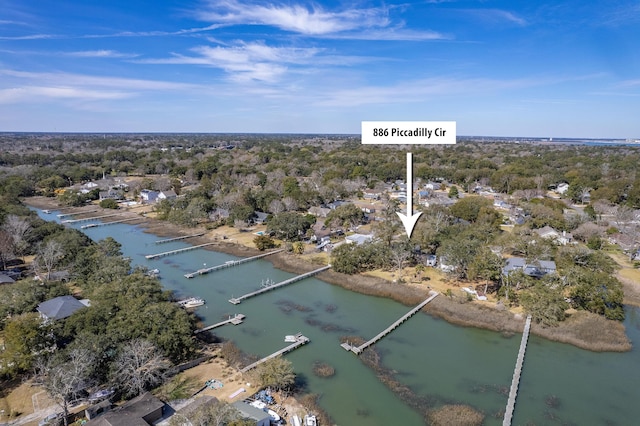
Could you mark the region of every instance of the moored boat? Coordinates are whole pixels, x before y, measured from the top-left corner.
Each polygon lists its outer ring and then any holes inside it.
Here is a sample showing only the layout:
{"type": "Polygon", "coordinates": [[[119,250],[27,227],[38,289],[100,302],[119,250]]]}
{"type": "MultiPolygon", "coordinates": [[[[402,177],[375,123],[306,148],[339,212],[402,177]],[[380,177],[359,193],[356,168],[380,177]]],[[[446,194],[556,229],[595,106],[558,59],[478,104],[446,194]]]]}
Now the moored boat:
{"type": "Polygon", "coordinates": [[[196,297],[192,297],[187,299],[186,299],[176,302],[178,305],[186,309],[193,308],[201,306],[205,304],[205,300],[201,298],[196,297]]]}

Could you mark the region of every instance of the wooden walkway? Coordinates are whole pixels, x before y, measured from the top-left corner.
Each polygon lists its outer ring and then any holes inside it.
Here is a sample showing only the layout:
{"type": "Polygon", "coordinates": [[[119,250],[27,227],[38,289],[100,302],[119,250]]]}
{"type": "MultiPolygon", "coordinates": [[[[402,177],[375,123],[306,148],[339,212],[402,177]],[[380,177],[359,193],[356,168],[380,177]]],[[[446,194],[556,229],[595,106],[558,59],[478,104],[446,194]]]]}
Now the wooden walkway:
{"type": "Polygon", "coordinates": [[[414,308],[380,333],[368,341],[359,346],[353,346],[348,343],[342,343],[341,345],[345,350],[350,351],[358,355],[365,349],[380,340],[396,328],[401,324],[420,310],[428,303],[432,301],[436,297],[440,294],[432,291],[432,295],[414,308]]]}
{"type": "Polygon", "coordinates": [[[300,334],[296,335],[296,342],[282,349],[247,366],[240,370],[241,373],[244,373],[256,367],[264,362],[268,360],[284,354],[288,353],[301,346],[304,345],[310,341],[308,338],[300,334]]]}
{"type": "Polygon", "coordinates": [[[526,320],[519,350],[516,365],[514,371],[508,400],[503,421],[503,426],[509,426],[511,425],[518,389],[521,374],[525,355],[528,338],[530,332],[531,316],[529,315],[526,320]]]}
{"type": "Polygon", "coordinates": [[[233,304],[237,304],[241,303],[241,301],[258,295],[296,282],[307,278],[329,269],[332,267],[330,266],[326,266],[310,272],[306,273],[272,285],[265,287],[253,292],[244,295],[237,298],[233,298],[228,301],[233,304]]]}
{"type": "Polygon", "coordinates": [[[85,229],[89,228],[106,226],[111,225],[128,222],[136,220],[140,220],[145,218],[139,217],[132,217],[134,218],[130,218],[119,220],[108,222],[103,222],[85,225],[81,225],[81,229],[85,229]]]}
{"type": "Polygon", "coordinates": [[[200,234],[196,234],[190,235],[177,237],[166,239],[155,241],[155,244],[162,244],[175,241],[191,238],[198,237],[205,235],[205,233],[198,233],[200,234]]]}
{"type": "Polygon", "coordinates": [[[123,214],[119,213],[113,213],[115,214],[110,214],[104,215],[78,219],[66,220],[61,221],[62,224],[68,224],[81,222],[85,222],[93,220],[101,219],[106,218],[117,216],[121,216],[123,214]]]}
{"type": "Polygon", "coordinates": [[[207,243],[199,245],[186,247],[181,249],[174,250],[161,253],[155,254],[146,255],[145,258],[150,259],[154,259],[167,256],[181,253],[197,249],[215,244],[217,244],[214,242],[210,242],[212,243],[207,243]]]}
{"type": "Polygon", "coordinates": [[[183,275],[187,278],[193,278],[200,275],[204,275],[215,271],[239,265],[245,263],[265,257],[282,251],[285,249],[279,249],[277,250],[262,254],[251,257],[245,258],[235,261],[229,261],[219,265],[208,268],[198,269],[200,270],[190,273],[183,275]]]}
{"type": "Polygon", "coordinates": [[[224,325],[229,324],[238,325],[242,323],[245,317],[245,315],[241,314],[237,314],[233,317],[230,317],[229,319],[209,326],[199,329],[194,332],[194,334],[196,334],[210,330],[224,325]]]}
{"type": "Polygon", "coordinates": [[[98,210],[86,210],[88,211],[83,211],[68,213],[58,214],[57,216],[62,219],[63,218],[72,216],[77,215],[93,213],[100,211],[98,210]]]}

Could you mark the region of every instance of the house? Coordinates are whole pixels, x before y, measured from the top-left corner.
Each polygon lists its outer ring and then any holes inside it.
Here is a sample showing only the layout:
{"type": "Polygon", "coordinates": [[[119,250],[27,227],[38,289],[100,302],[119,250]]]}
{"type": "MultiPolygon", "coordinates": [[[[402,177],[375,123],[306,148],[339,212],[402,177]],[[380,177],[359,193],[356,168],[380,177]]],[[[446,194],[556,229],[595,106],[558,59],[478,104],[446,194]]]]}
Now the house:
{"type": "Polygon", "coordinates": [[[425,259],[425,264],[426,266],[435,267],[437,263],[437,256],[435,255],[427,255],[425,259]]]}
{"type": "Polygon", "coordinates": [[[154,203],[157,201],[159,193],[158,191],[148,190],[149,189],[144,189],[140,191],[140,197],[143,203],[154,203]]]}
{"type": "Polygon", "coordinates": [[[441,183],[435,182],[427,182],[424,187],[427,189],[432,190],[440,190],[441,188],[441,183]]]}
{"type": "Polygon", "coordinates": [[[99,194],[99,199],[101,200],[110,199],[119,200],[123,198],[123,193],[120,191],[114,189],[110,189],[106,191],[100,191],[99,194]]]}
{"type": "Polygon", "coordinates": [[[89,303],[88,300],[84,303],[80,301],[72,296],[60,296],[41,303],[36,309],[45,321],[54,320],[58,320],[66,318],[70,316],[79,310],[87,307],[89,303]]]}
{"type": "Polygon", "coordinates": [[[569,244],[573,239],[572,234],[567,234],[564,230],[561,234],[551,227],[546,225],[545,227],[538,229],[535,231],[541,238],[551,240],[558,244],[565,245],[569,244]]]}
{"type": "Polygon", "coordinates": [[[263,224],[266,222],[269,215],[270,214],[262,212],[256,211],[254,211],[254,217],[253,219],[254,223],[259,224],[263,224]]]}
{"type": "Polygon", "coordinates": [[[243,418],[249,419],[256,422],[255,423],[256,426],[270,426],[270,416],[264,411],[258,408],[248,404],[242,401],[237,401],[231,405],[238,410],[243,418]]]}
{"type": "Polygon", "coordinates": [[[309,208],[308,213],[317,217],[326,218],[331,211],[331,209],[322,207],[314,206],[309,208]]]}
{"type": "Polygon", "coordinates": [[[569,184],[564,182],[559,184],[558,184],[555,190],[556,193],[560,194],[564,194],[568,191],[569,187],[569,184]]]}
{"type": "Polygon", "coordinates": [[[173,199],[177,198],[177,195],[175,191],[171,190],[167,190],[165,191],[161,191],[158,193],[157,200],[173,199]]]}
{"type": "Polygon", "coordinates": [[[443,271],[449,273],[454,272],[457,268],[456,266],[452,264],[448,264],[446,257],[442,256],[440,256],[439,263],[439,268],[443,271]]]}
{"type": "Polygon", "coordinates": [[[147,392],[125,403],[121,406],[106,412],[103,414],[93,418],[84,424],[86,426],[147,426],[153,424],[162,418],[164,413],[165,403],[154,396],[151,393],[147,392]]]}
{"type": "Polygon", "coordinates": [[[382,194],[381,191],[373,189],[365,189],[363,192],[363,197],[364,199],[373,200],[379,200],[382,194]]]}
{"type": "Polygon", "coordinates": [[[371,235],[357,234],[358,233],[345,237],[345,242],[348,244],[353,244],[360,245],[373,240],[373,236],[371,235]]]}
{"type": "Polygon", "coordinates": [[[536,278],[540,278],[548,274],[552,274],[556,272],[556,265],[554,261],[549,261],[543,260],[532,262],[527,262],[525,258],[519,257],[511,257],[506,260],[506,264],[502,270],[503,275],[507,276],[512,272],[520,270],[526,275],[536,278]]]}

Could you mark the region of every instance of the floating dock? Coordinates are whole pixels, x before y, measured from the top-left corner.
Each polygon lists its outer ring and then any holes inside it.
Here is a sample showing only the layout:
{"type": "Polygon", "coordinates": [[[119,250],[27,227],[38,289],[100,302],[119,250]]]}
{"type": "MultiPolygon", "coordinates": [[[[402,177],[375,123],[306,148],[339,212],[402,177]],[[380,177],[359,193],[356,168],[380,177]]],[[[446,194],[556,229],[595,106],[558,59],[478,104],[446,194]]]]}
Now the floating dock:
{"type": "Polygon", "coordinates": [[[66,220],[61,221],[62,224],[69,224],[81,222],[86,222],[88,221],[102,219],[111,217],[122,216],[122,214],[120,213],[113,213],[115,214],[110,214],[104,215],[78,219],[66,220]]]}
{"type": "Polygon", "coordinates": [[[162,244],[175,241],[183,240],[185,239],[199,237],[205,235],[205,233],[198,233],[200,234],[196,234],[190,235],[177,237],[166,239],[155,241],[155,244],[162,244]]]}
{"type": "Polygon", "coordinates": [[[207,243],[199,245],[187,247],[180,249],[164,252],[162,253],[146,255],[145,258],[150,259],[154,259],[158,258],[172,255],[197,249],[215,244],[217,243],[213,242],[210,242],[212,243],[207,243]]]}
{"type": "Polygon", "coordinates": [[[237,325],[241,324],[246,316],[242,314],[237,314],[233,317],[230,317],[229,319],[209,326],[199,329],[194,332],[194,334],[196,334],[210,330],[224,325],[229,324],[237,325]]]}
{"type": "Polygon", "coordinates": [[[190,279],[200,275],[204,275],[215,271],[239,265],[245,263],[265,257],[282,251],[285,249],[279,249],[274,251],[246,258],[241,259],[236,261],[229,261],[219,265],[207,268],[200,269],[192,273],[185,274],[184,276],[190,279]]]}
{"type": "Polygon", "coordinates": [[[531,315],[527,315],[525,324],[514,372],[510,389],[509,396],[503,420],[503,426],[510,426],[511,424],[516,401],[519,383],[521,374],[530,330],[531,320],[531,315]]]}
{"type": "Polygon", "coordinates": [[[308,338],[300,334],[296,335],[296,341],[290,345],[247,366],[240,370],[241,373],[244,373],[256,367],[264,362],[268,360],[276,357],[290,352],[303,345],[304,345],[310,341],[308,338]]]}
{"type": "Polygon", "coordinates": [[[265,287],[253,292],[244,295],[239,297],[230,299],[229,302],[233,304],[237,304],[241,303],[241,301],[258,295],[296,282],[307,278],[329,269],[332,267],[330,266],[326,266],[310,272],[297,276],[281,282],[265,287]]]}
{"type": "Polygon", "coordinates": [[[119,220],[108,222],[103,222],[85,225],[81,225],[81,229],[85,229],[89,228],[106,226],[111,225],[128,222],[136,220],[140,220],[144,218],[140,217],[132,217],[134,218],[130,218],[119,220]]]}
{"type": "Polygon", "coordinates": [[[345,350],[350,351],[358,355],[366,348],[380,340],[396,328],[401,324],[420,310],[427,304],[440,294],[432,291],[432,295],[414,308],[380,333],[371,339],[359,346],[353,346],[348,343],[342,343],[341,345],[345,350]]]}

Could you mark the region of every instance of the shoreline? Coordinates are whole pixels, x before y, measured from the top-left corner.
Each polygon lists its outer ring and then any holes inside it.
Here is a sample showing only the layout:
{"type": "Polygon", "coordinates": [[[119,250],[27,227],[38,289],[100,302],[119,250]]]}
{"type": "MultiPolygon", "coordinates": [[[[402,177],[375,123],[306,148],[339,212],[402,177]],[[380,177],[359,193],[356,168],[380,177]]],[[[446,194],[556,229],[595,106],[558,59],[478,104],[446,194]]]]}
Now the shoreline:
{"type": "MultiPolygon", "coordinates": [[[[538,324],[532,324],[531,333],[548,340],[572,345],[582,349],[597,352],[625,352],[631,350],[632,345],[626,333],[623,323],[606,319],[597,315],[582,311],[573,313],[557,327],[543,327],[538,324]]],[[[442,294],[423,308],[424,312],[458,326],[479,328],[508,334],[521,333],[524,326],[524,316],[476,302],[463,302],[451,299],[442,294]]],[[[428,297],[429,290],[393,283],[381,278],[362,275],[346,275],[330,270],[317,274],[318,278],[330,284],[363,294],[391,299],[407,306],[416,305],[428,297]]],[[[240,257],[247,257],[262,253],[258,249],[209,235],[213,232],[202,228],[185,228],[126,209],[122,213],[140,217],[143,223],[137,224],[146,232],[163,237],[178,237],[203,231],[205,235],[188,240],[193,244],[215,243],[203,249],[221,252],[240,257]]],[[[277,268],[292,273],[303,273],[315,269],[319,266],[308,260],[292,254],[282,252],[264,258],[277,268]]],[[[28,206],[44,209],[60,209],[55,198],[31,197],[23,200],[28,206]]],[[[92,205],[74,208],[78,210],[97,207],[92,205]]]]}

